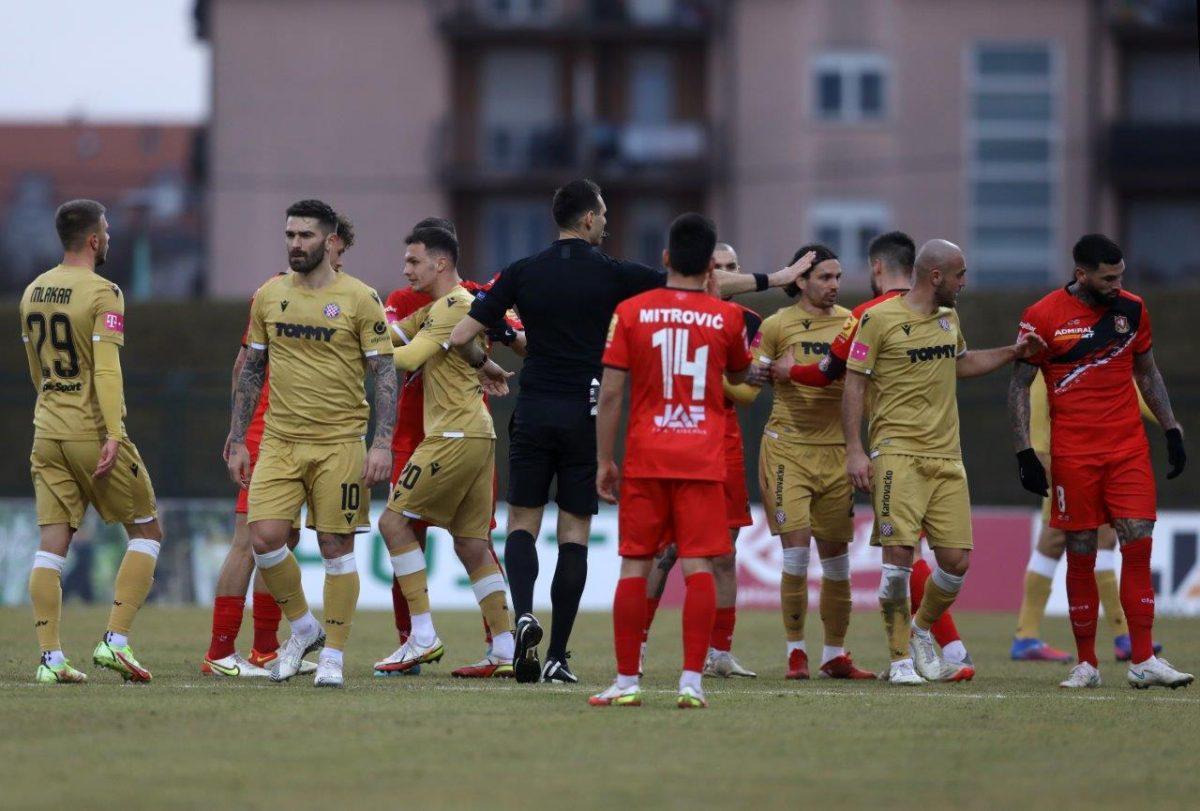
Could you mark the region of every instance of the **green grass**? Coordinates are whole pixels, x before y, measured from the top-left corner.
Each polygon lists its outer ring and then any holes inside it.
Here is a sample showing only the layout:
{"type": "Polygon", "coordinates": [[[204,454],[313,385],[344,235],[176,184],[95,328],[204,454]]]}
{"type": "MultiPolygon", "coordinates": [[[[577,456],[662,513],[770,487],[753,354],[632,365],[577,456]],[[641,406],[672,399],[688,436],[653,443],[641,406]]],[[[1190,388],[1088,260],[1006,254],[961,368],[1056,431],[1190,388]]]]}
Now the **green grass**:
{"type": "MultiPolygon", "coordinates": [[[[32,684],[36,652],[27,609],[0,609],[0,806],[7,808],[364,808],[666,807],[795,808],[822,805],[895,808],[1098,807],[1195,808],[1200,791],[1196,749],[1200,734],[1200,696],[1194,691],[1132,691],[1123,684],[1124,667],[1103,660],[1104,688],[1082,694],[1057,691],[1064,667],[1007,661],[1011,616],[960,615],[959,626],[981,672],[972,684],[897,689],[881,683],[785,682],[780,623],[775,614],[744,612],[739,618],[735,651],[760,677],[751,681],[707,681],[711,709],[684,713],[673,707],[680,647],[678,612],[662,611],[651,646],[646,707],[591,709],[585,699],[613,676],[609,618],[598,614],[580,617],[572,661],[583,683],[574,689],[452,680],[448,670],[481,655],[478,615],[443,613],[437,621],[450,655],[419,678],[373,679],[370,663],[396,646],[389,616],[360,613],[351,639],[345,691],[315,690],[307,680],[281,685],[213,680],[197,674],[209,633],[207,610],[148,607],[137,620],[133,647],[155,678],[150,686],[123,686],[116,675],[93,667],[88,657],[105,619],[103,609],[69,607],[64,616],[66,652],[93,678],[85,687],[39,687],[32,684]]],[[[1196,620],[1162,620],[1157,628],[1172,660],[1186,670],[1200,666],[1196,620]]],[[[881,625],[873,614],[856,614],[849,639],[861,666],[880,667],[884,661],[881,625]]],[[[1051,642],[1068,643],[1065,623],[1048,619],[1051,642]]],[[[819,623],[810,616],[809,635],[819,645],[819,623]]],[[[247,619],[241,642],[250,643],[247,619]]]]}

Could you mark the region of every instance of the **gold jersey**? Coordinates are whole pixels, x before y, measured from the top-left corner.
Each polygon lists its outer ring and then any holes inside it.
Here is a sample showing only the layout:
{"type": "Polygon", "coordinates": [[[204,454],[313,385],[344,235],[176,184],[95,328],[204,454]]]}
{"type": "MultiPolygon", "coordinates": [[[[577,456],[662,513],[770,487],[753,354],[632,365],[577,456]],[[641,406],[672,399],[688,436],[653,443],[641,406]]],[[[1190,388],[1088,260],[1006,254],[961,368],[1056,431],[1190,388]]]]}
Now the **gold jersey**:
{"type": "MultiPolygon", "coordinates": [[[[40,366],[41,383],[34,415],[35,437],[50,439],[105,439],[106,431],[94,385],[94,342],[104,341],[124,346],[124,300],[119,287],[89,269],[59,265],[37,277],[24,291],[20,306],[22,337],[37,358],[30,367],[40,366]]],[[[124,421],[125,409],[122,401],[120,437],[125,437],[124,421]]]]}
{"type": "Polygon", "coordinates": [[[359,280],[340,271],[329,285],[315,290],[298,284],[299,274],[280,277],[259,289],[252,304],[248,341],[251,348],[267,351],[269,364],[269,406],[265,419],[264,436],[274,436],[290,441],[317,444],[339,443],[365,436],[370,409],[365,397],[366,357],[393,354],[382,304],[375,291],[359,280]]]}
{"type": "MultiPolygon", "coordinates": [[[[840,411],[843,383],[839,381],[823,388],[807,386],[788,381],[774,385],[774,400],[766,431],[782,439],[812,445],[844,445],[840,411]]],[[[819,361],[829,353],[831,343],[851,314],[848,309],[836,305],[830,315],[813,315],[794,305],[781,310],[764,320],[760,329],[761,340],[757,352],[759,362],[768,363],[781,356],[790,346],[798,364],[811,364],[819,361]]]]}
{"type": "MultiPolygon", "coordinates": [[[[455,286],[450,292],[417,311],[399,323],[399,329],[411,342],[432,341],[440,348],[422,367],[423,389],[423,419],[425,436],[495,438],[494,426],[475,371],[456,352],[449,350],[449,337],[454,328],[469,312],[474,296],[462,286],[455,286]]],[[[486,346],[486,342],[481,334],[476,340],[486,346]]]]}
{"type": "Polygon", "coordinates": [[[868,395],[871,401],[869,443],[872,453],[897,453],[927,457],[961,459],[956,391],[956,359],[967,350],[957,313],[953,308],[941,307],[928,316],[913,311],[901,295],[869,308],[863,315],[847,363],[847,369],[869,375],[868,395]]]}

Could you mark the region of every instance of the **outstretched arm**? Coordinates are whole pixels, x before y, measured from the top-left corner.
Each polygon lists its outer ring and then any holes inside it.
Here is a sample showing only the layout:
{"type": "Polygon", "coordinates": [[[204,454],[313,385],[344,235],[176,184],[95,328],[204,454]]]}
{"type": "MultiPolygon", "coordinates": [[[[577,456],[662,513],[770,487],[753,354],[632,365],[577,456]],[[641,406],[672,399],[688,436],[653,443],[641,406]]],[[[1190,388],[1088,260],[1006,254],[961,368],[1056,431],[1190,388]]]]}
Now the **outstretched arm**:
{"type": "Polygon", "coordinates": [[[387,355],[375,354],[367,359],[368,366],[375,379],[374,413],[375,417],[375,431],[373,441],[364,463],[363,478],[367,487],[389,479],[392,465],[391,445],[395,425],[398,396],[398,380],[395,365],[387,355]]]}
{"type": "Polygon", "coordinates": [[[473,368],[479,368],[485,361],[486,353],[475,338],[486,329],[486,325],[468,315],[463,318],[454,328],[447,343],[473,368]]]}
{"type": "Polygon", "coordinates": [[[982,350],[967,351],[958,356],[956,364],[956,376],[961,379],[985,375],[1012,361],[1029,357],[1045,349],[1045,342],[1034,332],[1025,332],[1015,345],[982,350]]]}
{"type": "MultiPolygon", "coordinates": [[[[755,274],[738,273],[715,269],[714,274],[719,286],[721,298],[726,298],[743,293],[754,292],[756,288],[755,274]]],[[[791,265],[766,275],[769,288],[783,287],[795,280],[812,266],[815,253],[808,252],[791,265]]]]}

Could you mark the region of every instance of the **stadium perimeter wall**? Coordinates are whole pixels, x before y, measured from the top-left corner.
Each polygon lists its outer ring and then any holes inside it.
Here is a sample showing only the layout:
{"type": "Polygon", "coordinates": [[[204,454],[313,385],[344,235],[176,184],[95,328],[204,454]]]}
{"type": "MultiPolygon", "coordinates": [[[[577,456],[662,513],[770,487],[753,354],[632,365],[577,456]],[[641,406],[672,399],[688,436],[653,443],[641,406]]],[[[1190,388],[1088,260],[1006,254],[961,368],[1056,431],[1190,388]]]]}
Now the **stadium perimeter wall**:
{"type": "MultiPolygon", "coordinates": [[[[130,303],[127,315],[127,345],[122,355],[129,413],[128,428],[150,470],[159,497],[229,498],[233,495],[220,455],[229,422],[230,370],[247,317],[247,302],[234,300],[187,303],[130,303]]],[[[1032,507],[1032,500],[1020,489],[1011,452],[1005,398],[1008,375],[1002,371],[988,377],[960,382],[959,393],[963,450],[975,504],[1032,507]]],[[[1200,288],[1180,291],[1154,290],[1145,294],[1153,319],[1156,358],[1170,388],[1176,412],[1193,438],[1200,435],[1200,324],[1200,288]]],[[[0,467],[0,497],[27,497],[31,495],[27,461],[32,437],[31,413],[35,399],[18,333],[17,301],[9,300],[0,310],[13,338],[0,344],[0,457],[10,461],[0,467]]],[[[983,347],[1012,342],[1021,311],[1045,291],[999,292],[966,290],[959,309],[969,346],[983,347]]],[[[1159,480],[1159,501],[1164,508],[1197,509],[1200,505],[1195,466],[1185,478],[1168,483],[1160,476],[1166,465],[1160,434],[1151,429],[1151,444],[1159,480]]],[[[740,415],[747,442],[748,477],[753,500],[757,500],[758,438],[771,406],[766,393],[740,415]]],[[[512,396],[492,401],[499,436],[498,455],[501,494],[507,482],[507,427],[514,401],[512,396]]],[[[738,299],[766,316],[788,302],[782,294],[774,291],[738,299]]],[[[497,358],[511,369],[520,363],[501,348],[497,358]]],[[[859,294],[846,294],[847,304],[862,300],[859,294]]],[[[1097,440],[1103,440],[1103,426],[1097,426],[1097,440]]]]}

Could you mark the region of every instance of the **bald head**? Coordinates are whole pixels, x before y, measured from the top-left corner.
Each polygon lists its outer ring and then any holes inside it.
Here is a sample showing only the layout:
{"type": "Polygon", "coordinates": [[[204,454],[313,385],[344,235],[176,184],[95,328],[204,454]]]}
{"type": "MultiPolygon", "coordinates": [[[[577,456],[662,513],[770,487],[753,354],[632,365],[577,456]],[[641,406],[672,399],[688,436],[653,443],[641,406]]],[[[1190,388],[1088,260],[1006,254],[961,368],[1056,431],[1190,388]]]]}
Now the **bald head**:
{"type": "Polygon", "coordinates": [[[954,243],[941,239],[933,239],[923,244],[919,250],[915,259],[914,268],[916,278],[921,279],[928,278],[930,273],[935,269],[939,269],[946,273],[954,273],[966,265],[962,250],[954,243]]]}
{"type": "Polygon", "coordinates": [[[713,256],[716,269],[723,270],[729,272],[740,272],[740,266],[737,255],[733,247],[727,243],[720,242],[715,245],[713,256]]]}

